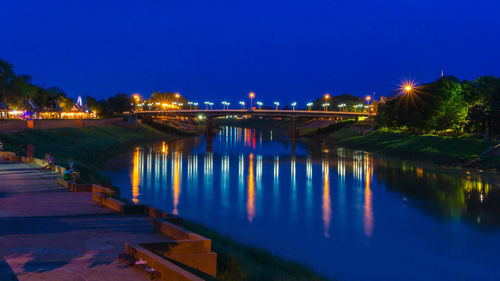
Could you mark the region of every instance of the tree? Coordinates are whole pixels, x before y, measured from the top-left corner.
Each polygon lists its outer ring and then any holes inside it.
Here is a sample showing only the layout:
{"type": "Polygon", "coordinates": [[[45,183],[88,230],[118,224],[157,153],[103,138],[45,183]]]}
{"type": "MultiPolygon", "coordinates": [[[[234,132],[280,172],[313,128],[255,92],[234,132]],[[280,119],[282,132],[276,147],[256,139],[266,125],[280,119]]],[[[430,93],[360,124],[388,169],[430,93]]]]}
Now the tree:
{"type": "Polygon", "coordinates": [[[126,111],[129,111],[131,108],[131,104],[132,100],[125,94],[119,93],[109,98],[106,103],[106,109],[113,113],[114,114],[121,114],[126,111]]]}
{"type": "Polygon", "coordinates": [[[88,96],[85,98],[86,102],[85,102],[91,111],[95,112],[101,115],[108,115],[109,112],[105,112],[106,101],[104,100],[99,100],[99,102],[96,98],[88,96]]]}
{"type": "Polygon", "coordinates": [[[166,103],[171,104],[175,102],[175,103],[179,103],[183,104],[183,107],[187,107],[188,101],[185,97],[181,96],[177,98],[175,93],[169,92],[154,92],[151,96],[149,100],[149,102],[156,106],[157,103],[162,104],[166,103]]]}
{"type": "Polygon", "coordinates": [[[11,79],[15,78],[14,65],[13,65],[8,62],[1,59],[0,60],[0,87],[4,87],[7,83],[9,83],[11,79]]]}
{"type": "Polygon", "coordinates": [[[482,134],[486,132],[488,127],[488,122],[490,117],[487,107],[479,103],[477,103],[469,108],[467,113],[465,130],[477,134],[482,134]]]}
{"type": "Polygon", "coordinates": [[[450,129],[457,132],[462,131],[465,123],[467,112],[467,107],[464,98],[461,85],[458,79],[453,76],[448,76],[439,79],[429,87],[429,91],[435,96],[432,106],[435,108],[431,122],[431,128],[440,131],[450,129]]]}

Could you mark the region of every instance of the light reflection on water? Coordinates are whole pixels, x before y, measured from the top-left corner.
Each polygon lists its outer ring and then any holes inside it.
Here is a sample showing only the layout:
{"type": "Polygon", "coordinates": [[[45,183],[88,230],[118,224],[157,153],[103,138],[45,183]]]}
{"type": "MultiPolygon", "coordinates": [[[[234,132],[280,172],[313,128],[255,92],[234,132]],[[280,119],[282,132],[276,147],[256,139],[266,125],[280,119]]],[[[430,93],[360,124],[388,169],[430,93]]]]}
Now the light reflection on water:
{"type": "Polygon", "coordinates": [[[346,280],[362,280],[371,279],[400,280],[403,273],[408,280],[437,279],[432,276],[456,280],[476,279],[493,280],[496,267],[493,261],[500,250],[497,214],[500,198],[494,179],[461,171],[452,171],[384,158],[364,152],[324,146],[313,142],[298,142],[296,147],[285,137],[276,132],[230,127],[224,127],[216,138],[208,142],[201,138],[189,138],[178,141],[141,146],[109,163],[107,169],[114,185],[121,186],[123,196],[137,203],[145,203],[205,224],[240,241],[264,247],[281,255],[309,263],[318,269],[346,280]],[[428,264],[440,264],[439,269],[426,267],[428,264]]]}

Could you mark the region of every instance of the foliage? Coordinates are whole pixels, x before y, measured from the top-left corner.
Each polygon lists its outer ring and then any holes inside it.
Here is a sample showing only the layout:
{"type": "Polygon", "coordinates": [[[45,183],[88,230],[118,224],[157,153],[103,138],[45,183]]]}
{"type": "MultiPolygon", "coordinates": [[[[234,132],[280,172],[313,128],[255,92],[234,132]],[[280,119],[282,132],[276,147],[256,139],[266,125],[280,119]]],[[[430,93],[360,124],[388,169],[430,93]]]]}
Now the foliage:
{"type": "Polygon", "coordinates": [[[50,108],[54,108],[55,102],[64,109],[69,110],[73,104],[73,100],[65,95],[67,94],[57,87],[53,87],[46,89],[42,87],[32,84],[32,77],[24,74],[17,75],[14,71],[14,66],[6,61],[0,59],[0,101],[4,101],[12,109],[24,109],[28,100],[33,100],[41,110],[50,108]]]}
{"type": "Polygon", "coordinates": [[[378,106],[378,115],[376,119],[379,125],[391,128],[406,128],[412,132],[418,133],[441,132],[449,131],[460,134],[466,133],[485,134],[499,134],[500,119],[494,118],[500,111],[500,79],[489,76],[480,77],[473,81],[461,81],[453,76],[445,76],[433,82],[417,87],[412,91],[403,93],[393,98],[389,98],[378,106]]]}
{"type": "Polygon", "coordinates": [[[350,128],[344,128],[332,133],[328,138],[328,142],[347,147],[355,147],[359,149],[367,149],[385,152],[395,155],[399,154],[407,159],[415,158],[429,160],[441,164],[452,164],[469,165],[480,157],[482,153],[495,146],[495,142],[481,140],[474,136],[470,135],[466,135],[458,137],[440,136],[432,135],[428,134],[424,135],[417,135],[391,129],[381,129],[365,134],[361,134],[350,128]]]}
{"type": "Polygon", "coordinates": [[[332,110],[339,110],[339,105],[344,104],[346,105],[344,109],[354,110],[354,105],[363,104],[364,104],[364,102],[363,98],[356,96],[355,96],[348,94],[341,94],[343,95],[335,96],[330,96],[329,98],[323,97],[316,99],[313,103],[312,109],[315,110],[322,110],[324,109],[323,104],[325,103],[329,103],[329,109],[332,110]]]}

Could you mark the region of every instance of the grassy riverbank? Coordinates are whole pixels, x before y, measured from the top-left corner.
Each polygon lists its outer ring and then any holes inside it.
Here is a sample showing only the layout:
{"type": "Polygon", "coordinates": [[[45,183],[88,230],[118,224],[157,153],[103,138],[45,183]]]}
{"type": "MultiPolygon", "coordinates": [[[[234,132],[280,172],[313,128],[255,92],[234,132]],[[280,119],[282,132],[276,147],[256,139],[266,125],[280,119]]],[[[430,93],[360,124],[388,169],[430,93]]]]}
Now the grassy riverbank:
{"type": "MultiPolygon", "coordinates": [[[[4,144],[6,150],[12,151],[21,144],[25,145],[32,144],[36,147],[36,157],[43,157],[45,152],[53,152],[57,165],[67,166],[67,159],[73,157],[78,163],[78,167],[85,182],[96,183],[105,183],[109,180],[102,174],[102,164],[108,159],[141,143],[173,139],[180,137],[165,133],[143,124],[129,124],[121,126],[116,125],[97,127],[49,129],[45,130],[27,130],[14,133],[0,134],[0,139],[4,144]]],[[[285,260],[265,250],[241,244],[201,225],[194,222],[186,221],[184,227],[212,239],[213,250],[218,253],[218,280],[327,280],[326,278],[316,273],[311,269],[298,263],[285,260]]]]}
{"type": "Polygon", "coordinates": [[[119,153],[127,150],[139,143],[173,139],[174,137],[149,126],[141,124],[125,124],[122,126],[115,125],[77,128],[63,128],[40,130],[26,130],[14,133],[0,134],[0,139],[4,144],[6,150],[14,151],[21,144],[25,145],[32,144],[35,146],[35,156],[39,158],[43,158],[45,153],[52,152],[55,158],[56,164],[65,167],[68,165],[67,160],[73,157],[77,163],[77,169],[81,174],[82,181],[90,183],[99,183],[103,184],[108,183],[107,178],[103,175],[101,170],[104,162],[109,158],[119,153]]]}
{"type": "Polygon", "coordinates": [[[308,267],[300,263],[286,260],[279,257],[267,251],[251,246],[242,244],[234,241],[230,238],[221,234],[202,225],[185,219],[183,226],[188,229],[211,239],[212,241],[212,250],[218,253],[217,274],[217,280],[231,281],[242,280],[282,280],[303,281],[308,280],[312,281],[329,280],[329,279],[315,272],[308,267]]]}
{"type": "Polygon", "coordinates": [[[380,129],[366,134],[361,134],[350,128],[343,128],[331,134],[326,138],[327,143],[353,148],[361,149],[385,153],[398,156],[403,156],[407,159],[418,159],[431,161],[440,164],[455,165],[471,167],[492,168],[500,168],[500,157],[494,156],[488,156],[480,157],[482,153],[495,145],[496,143],[479,139],[474,136],[448,137],[429,135],[416,135],[384,129],[380,129]]]}

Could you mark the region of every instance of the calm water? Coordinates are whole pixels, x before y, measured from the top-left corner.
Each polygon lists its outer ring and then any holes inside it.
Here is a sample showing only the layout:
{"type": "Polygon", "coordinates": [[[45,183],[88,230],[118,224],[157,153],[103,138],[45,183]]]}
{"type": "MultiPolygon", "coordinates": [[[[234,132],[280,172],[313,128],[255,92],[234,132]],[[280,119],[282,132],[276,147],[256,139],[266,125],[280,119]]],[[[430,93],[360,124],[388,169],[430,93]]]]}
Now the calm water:
{"type": "Polygon", "coordinates": [[[106,169],[114,184],[121,187],[123,195],[135,202],[149,204],[204,224],[240,241],[266,248],[282,256],[305,262],[317,269],[342,280],[498,280],[500,271],[498,264],[500,253],[500,223],[496,214],[500,213],[500,195],[498,178],[470,173],[463,170],[448,170],[384,158],[369,153],[334,147],[325,147],[318,143],[297,141],[295,145],[285,136],[278,132],[226,127],[213,140],[208,141],[201,137],[141,146],[109,162],[106,169]]]}

